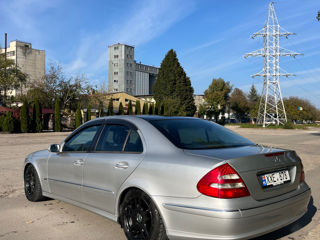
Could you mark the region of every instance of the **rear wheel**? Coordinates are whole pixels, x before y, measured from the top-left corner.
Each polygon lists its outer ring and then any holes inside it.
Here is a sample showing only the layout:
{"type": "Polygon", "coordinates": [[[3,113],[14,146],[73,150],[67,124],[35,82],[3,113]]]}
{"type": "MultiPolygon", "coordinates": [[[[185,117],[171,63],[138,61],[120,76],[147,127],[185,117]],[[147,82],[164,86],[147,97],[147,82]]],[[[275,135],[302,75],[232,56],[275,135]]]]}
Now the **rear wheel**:
{"type": "Polygon", "coordinates": [[[126,237],[130,240],[167,240],[165,229],[163,222],[158,210],[153,202],[149,196],[143,192],[139,190],[132,190],[127,193],[120,207],[120,223],[124,230],[126,237]]]}
{"type": "Polygon", "coordinates": [[[24,175],[24,181],[25,195],[28,200],[34,202],[40,201],[44,199],[43,195],[42,194],[42,190],[39,178],[37,173],[35,169],[32,165],[28,165],[26,169],[24,175]]]}

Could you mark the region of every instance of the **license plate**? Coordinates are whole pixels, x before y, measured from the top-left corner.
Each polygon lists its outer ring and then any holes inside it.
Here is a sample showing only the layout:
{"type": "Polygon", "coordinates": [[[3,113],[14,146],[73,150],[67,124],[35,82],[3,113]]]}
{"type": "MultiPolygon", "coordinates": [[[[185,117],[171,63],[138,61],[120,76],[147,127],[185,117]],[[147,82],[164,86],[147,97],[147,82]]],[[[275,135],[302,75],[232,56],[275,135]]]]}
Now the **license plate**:
{"type": "Polygon", "coordinates": [[[290,177],[289,172],[288,170],[285,170],[281,171],[268,174],[265,174],[261,176],[262,180],[262,183],[264,187],[270,186],[274,186],[282,184],[288,181],[290,181],[290,177]]]}

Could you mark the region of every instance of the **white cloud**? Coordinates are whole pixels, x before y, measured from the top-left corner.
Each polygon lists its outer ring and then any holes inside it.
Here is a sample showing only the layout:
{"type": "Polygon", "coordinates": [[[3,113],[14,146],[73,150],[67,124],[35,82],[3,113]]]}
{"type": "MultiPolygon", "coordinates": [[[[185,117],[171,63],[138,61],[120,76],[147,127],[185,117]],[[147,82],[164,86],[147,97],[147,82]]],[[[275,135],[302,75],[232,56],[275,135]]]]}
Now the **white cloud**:
{"type": "Polygon", "coordinates": [[[174,24],[191,13],[193,11],[194,7],[193,1],[186,2],[181,0],[166,0],[162,1],[152,0],[151,1],[145,0],[138,4],[132,5],[133,9],[128,15],[128,17],[123,19],[120,23],[115,24],[111,26],[107,26],[105,30],[95,34],[90,34],[90,37],[83,38],[79,45],[73,61],[65,65],[65,69],[70,72],[74,72],[85,71],[89,73],[92,72],[104,72],[106,75],[107,67],[107,46],[118,42],[137,46],[146,43],[159,36],[169,29],[174,24]]]}

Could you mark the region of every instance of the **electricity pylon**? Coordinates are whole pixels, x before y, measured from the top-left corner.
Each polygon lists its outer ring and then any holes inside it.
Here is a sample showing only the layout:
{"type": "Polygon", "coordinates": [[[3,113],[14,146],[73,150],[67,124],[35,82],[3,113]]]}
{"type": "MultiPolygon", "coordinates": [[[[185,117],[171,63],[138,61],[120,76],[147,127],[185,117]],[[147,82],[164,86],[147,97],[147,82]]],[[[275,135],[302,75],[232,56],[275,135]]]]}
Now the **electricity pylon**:
{"type": "Polygon", "coordinates": [[[245,58],[252,56],[262,56],[264,59],[264,67],[260,72],[252,75],[252,77],[260,76],[264,78],[263,88],[258,111],[257,123],[263,124],[263,127],[270,124],[275,124],[279,125],[287,122],[287,118],[285,108],[282,97],[279,81],[279,77],[283,76],[287,77],[296,75],[285,72],[279,67],[279,56],[290,56],[295,57],[302,54],[285,49],[279,46],[279,38],[284,37],[288,38],[289,35],[295,35],[295,33],[288,32],[280,26],[274,9],[274,2],[269,3],[268,15],[263,29],[253,34],[252,39],[259,36],[263,37],[264,43],[264,47],[260,49],[245,55],[245,58]]]}

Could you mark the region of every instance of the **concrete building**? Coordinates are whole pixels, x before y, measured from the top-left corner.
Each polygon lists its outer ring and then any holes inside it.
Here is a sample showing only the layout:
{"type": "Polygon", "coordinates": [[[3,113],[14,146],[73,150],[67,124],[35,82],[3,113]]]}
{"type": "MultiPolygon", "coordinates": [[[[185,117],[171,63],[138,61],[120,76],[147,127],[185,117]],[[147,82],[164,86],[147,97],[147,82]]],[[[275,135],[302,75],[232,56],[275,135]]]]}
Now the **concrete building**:
{"type": "Polygon", "coordinates": [[[108,93],[117,92],[125,92],[132,95],[148,95],[152,94],[152,87],[158,73],[158,68],[139,63],[134,60],[134,47],[127,45],[118,43],[108,47],[108,93]]]}
{"type": "MultiPolygon", "coordinates": [[[[43,50],[33,49],[31,43],[24,42],[15,40],[17,41],[11,41],[7,50],[7,58],[12,59],[20,70],[28,75],[27,83],[26,86],[22,86],[21,89],[13,89],[8,91],[8,96],[16,96],[17,94],[24,93],[27,88],[28,82],[36,82],[41,80],[45,74],[45,51],[43,50]]],[[[5,54],[5,48],[0,49],[0,54],[5,54]]]]}

